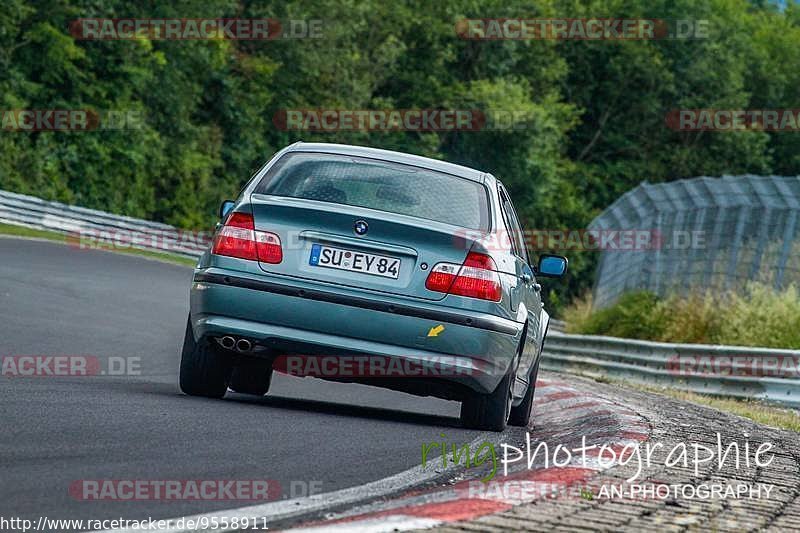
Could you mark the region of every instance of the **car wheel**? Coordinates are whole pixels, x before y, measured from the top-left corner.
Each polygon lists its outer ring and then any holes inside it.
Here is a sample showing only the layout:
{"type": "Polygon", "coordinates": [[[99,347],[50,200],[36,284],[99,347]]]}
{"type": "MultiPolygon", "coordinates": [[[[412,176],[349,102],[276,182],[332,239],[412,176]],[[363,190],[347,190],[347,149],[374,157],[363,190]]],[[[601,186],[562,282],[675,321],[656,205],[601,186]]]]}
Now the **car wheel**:
{"type": "Polygon", "coordinates": [[[273,372],[271,362],[254,358],[242,358],[235,366],[232,373],[229,387],[234,391],[240,393],[260,396],[264,396],[268,391],[270,387],[273,372]]]}
{"type": "Polygon", "coordinates": [[[232,361],[207,339],[203,339],[199,342],[195,341],[190,321],[187,319],[187,323],[180,367],[180,388],[185,394],[212,398],[222,398],[226,392],[231,373],[232,361]]]}
{"type": "Polygon", "coordinates": [[[506,426],[511,411],[513,371],[509,370],[493,392],[489,394],[479,394],[469,397],[462,401],[460,418],[463,424],[469,428],[492,431],[502,431],[506,426]]]}
{"type": "Polygon", "coordinates": [[[535,391],[536,380],[538,375],[539,363],[541,360],[541,354],[535,364],[530,377],[530,382],[527,390],[522,402],[517,407],[512,407],[509,419],[509,424],[513,426],[520,426],[525,427],[528,425],[531,415],[535,391]]]}

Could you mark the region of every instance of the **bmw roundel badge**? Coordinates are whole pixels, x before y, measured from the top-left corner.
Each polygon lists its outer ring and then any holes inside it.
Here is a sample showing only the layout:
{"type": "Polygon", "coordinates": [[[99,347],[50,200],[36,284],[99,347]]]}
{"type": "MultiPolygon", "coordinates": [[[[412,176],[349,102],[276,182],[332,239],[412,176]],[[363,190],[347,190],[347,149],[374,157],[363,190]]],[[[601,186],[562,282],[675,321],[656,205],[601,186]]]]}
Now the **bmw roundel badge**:
{"type": "Polygon", "coordinates": [[[354,224],[354,232],[358,235],[365,235],[368,231],[369,227],[367,222],[363,220],[357,220],[354,224]]]}

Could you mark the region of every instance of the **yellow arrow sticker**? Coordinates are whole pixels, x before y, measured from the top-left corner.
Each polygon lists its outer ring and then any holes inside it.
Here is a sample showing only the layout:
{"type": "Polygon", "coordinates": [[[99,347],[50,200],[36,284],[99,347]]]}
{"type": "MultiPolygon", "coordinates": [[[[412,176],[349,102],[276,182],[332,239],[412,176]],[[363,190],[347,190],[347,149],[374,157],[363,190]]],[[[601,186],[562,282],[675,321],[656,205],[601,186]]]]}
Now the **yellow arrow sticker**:
{"type": "Polygon", "coordinates": [[[427,337],[435,337],[439,335],[446,328],[442,325],[440,324],[434,327],[431,327],[427,335],[427,337]]]}

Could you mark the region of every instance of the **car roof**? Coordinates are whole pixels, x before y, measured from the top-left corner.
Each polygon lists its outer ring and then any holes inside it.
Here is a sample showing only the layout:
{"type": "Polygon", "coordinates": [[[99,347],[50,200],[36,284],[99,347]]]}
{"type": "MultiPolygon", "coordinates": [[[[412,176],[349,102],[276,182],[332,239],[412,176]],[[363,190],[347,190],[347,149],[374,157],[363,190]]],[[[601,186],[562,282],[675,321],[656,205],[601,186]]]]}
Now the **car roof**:
{"type": "Polygon", "coordinates": [[[295,151],[329,153],[333,154],[357,156],[378,159],[425,168],[455,175],[479,182],[484,183],[488,175],[485,172],[468,167],[426,157],[394,151],[361,146],[329,143],[312,143],[298,142],[288,147],[287,152],[295,151]]]}

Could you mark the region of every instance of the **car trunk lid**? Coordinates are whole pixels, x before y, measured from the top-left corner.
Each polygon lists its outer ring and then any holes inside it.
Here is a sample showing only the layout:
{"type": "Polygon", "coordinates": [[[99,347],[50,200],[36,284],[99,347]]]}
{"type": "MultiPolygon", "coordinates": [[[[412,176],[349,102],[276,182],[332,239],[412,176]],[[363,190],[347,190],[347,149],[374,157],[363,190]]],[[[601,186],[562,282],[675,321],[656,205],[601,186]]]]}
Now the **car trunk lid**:
{"type": "Polygon", "coordinates": [[[316,281],[325,285],[342,286],[418,299],[441,300],[447,295],[426,289],[425,281],[433,266],[440,262],[462,264],[474,241],[467,231],[448,224],[367,208],[314,200],[257,194],[252,194],[251,200],[256,230],[272,232],[280,236],[284,259],[278,264],[259,263],[263,271],[274,274],[316,281]]]}

